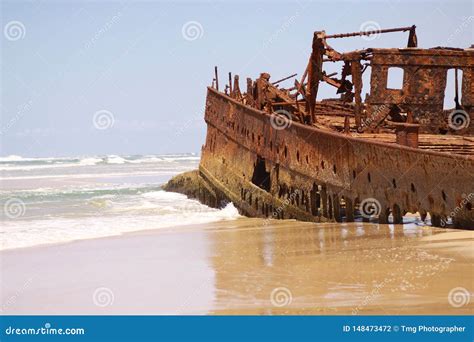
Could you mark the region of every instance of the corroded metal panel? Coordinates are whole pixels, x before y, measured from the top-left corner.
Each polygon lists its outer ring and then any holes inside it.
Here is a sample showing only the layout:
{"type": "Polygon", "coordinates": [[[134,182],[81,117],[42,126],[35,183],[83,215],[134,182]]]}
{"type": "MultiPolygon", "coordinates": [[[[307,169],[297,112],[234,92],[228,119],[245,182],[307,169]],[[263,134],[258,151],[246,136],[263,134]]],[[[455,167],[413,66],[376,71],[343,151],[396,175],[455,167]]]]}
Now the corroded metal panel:
{"type": "Polygon", "coordinates": [[[315,220],[328,219],[341,220],[341,210],[344,206],[345,218],[354,216],[354,208],[366,198],[375,198],[380,204],[380,217],[383,222],[388,214],[412,212],[430,213],[435,224],[448,216],[456,209],[455,221],[457,226],[470,228],[474,219],[473,212],[466,204],[457,210],[469,194],[474,192],[474,158],[428,151],[350,137],[294,122],[284,130],[275,129],[271,124],[271,115],[244,105],[209,87],[206,105],[206,121],[208,125],[206,143],[203,148],[201,166],[219,180],[219,184],[239,198],[236,205],[242,208],[253,207],[257,216],[271,216],[278,204],[288,202],[278,214],[282,218],[294,217],[315,220]],[[265,167],[271,178],[271,190],[266,192],[251,182],[258,157],[265,160],[265,167]],[[315,202],[319,195],[320,202],[314,211],[315,202]],[[313,193],[316,185],[318,196],[313,193]],[[352,210],[349,216],[346,210],[352,210]],[[306,212],[299,216],[297,212],[306,212]]]}
{"type": "Polygon", "coordinates": [[[361,214],[367,201],[374,203],[379,222],[387,223],[390,214],[394,223],[401,223],[405,214],[419,212],[423,220],[430,214],[432,223],[439,226],[451,221],[455,227],[474,228],[474,212],[472,208],[474,197],[474,123],[474,49],[441,48],[419,49],[414,26],[330,35],[323,31],[314,31],[311,56],[304,72],[291,88],[280,87],[282,81],[292,79],[297,73],[272,82],[270,74],[263,71],[255,81],[247,77],[247,93],[241,93],[237,74],[232,81],[231,73],[223,94],[218,89],[218,75],[216,67],[213,87],[208,88],[205,116],[207,135],[202,155],[198,177],[202,190],[192,190],[207,202],[217,206],[224,199],[233,201],[243,213],[252,216],[291,218],[314,221],[341,220],[351,221],[361,214]],[[331,47],[327,40],[391,32],[409,32],[407,48],[369,49],[341,53],[331,47]],[[443,110],[448,72],[451,68],[455,71],[455,94],[452,110],[443,110]],[[319,82],[325,82],[335,88],[338,98],[317,101],[319,82]],[[402,68],[403,82],[399,89],[389,89],[387,79],[391,68],[402,68]],[[325,62],[342,63],[341,73],[327,74],[324,70],[325,62]],[[364,72],[370,72],[370,93],[363,100],[362,81],[364,72]]]}

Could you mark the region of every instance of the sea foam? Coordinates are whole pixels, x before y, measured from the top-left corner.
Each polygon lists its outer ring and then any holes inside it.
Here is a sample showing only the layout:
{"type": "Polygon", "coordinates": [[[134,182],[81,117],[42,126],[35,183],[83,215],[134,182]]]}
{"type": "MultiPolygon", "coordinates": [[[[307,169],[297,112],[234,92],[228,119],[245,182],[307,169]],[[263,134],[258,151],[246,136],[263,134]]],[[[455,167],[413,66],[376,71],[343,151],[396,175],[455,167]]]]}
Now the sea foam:
{"type": "Polygon", "coordinates": [[[125,156],[111,155],[107,156],[28,158],[13,156],[3,157],[4,162],[0,166],[11,171],[2,170],[2,189],[0,193],[0,204],[3,208],[12,198],[18,203],[23,204],[24,210],[19,217],[2,216],[0,249],[8,249],[118,235],[128,232],[158,229],[196,224],[208,223],[223,220],[233,220],[239,217],[238,211],[231,203],[221,209],[210,208],[197,201],[180,194],[163,191],[160,186],[175,174],[197,168],[199,157],[193,154],[125,156]]]}

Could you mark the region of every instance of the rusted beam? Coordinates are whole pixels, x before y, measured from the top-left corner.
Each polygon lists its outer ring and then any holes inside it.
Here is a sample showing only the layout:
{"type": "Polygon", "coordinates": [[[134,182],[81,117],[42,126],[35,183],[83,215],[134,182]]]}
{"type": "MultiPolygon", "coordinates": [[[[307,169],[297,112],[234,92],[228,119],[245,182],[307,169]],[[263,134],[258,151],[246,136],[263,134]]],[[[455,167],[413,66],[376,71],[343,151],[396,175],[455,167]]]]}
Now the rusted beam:
{"type": "Polygon", "coordinates": [[[216,90],[219,90],[218,74],[218,69],[216,65],[214,70],[215,72],[215,78],[216,90]]]}
{"type": "MultiPolygon", "coordinates": [[[[292,106],[296,103],[296,101],[294,102],[292,103],[284,101],[280,101],[282,102],[273,102],[272,105],[275,106],[283,106],[287,105],[292,106]]],[[[301,100],[297,101],[299,104],[304,104],[305,102],[304,100],[301,100]]]]}
{"type": "Polygon", "coordinates": [[[360,128],[361,124],[362,100],[361,96],[362,86],[362,71],[360,61],[351,61],[351,70],[352,80],[354,87],[355,112],[355,124],[358,129],[360,128]]]}
{"type": "Polygon", "coordinates": [[[323,75],[321,79],[330,85],[334,87],[339,89],[341,85],[341,83],[325,75],[323,75]]]}
{"type": "Polygon", "coordinates": [[[237,75],[234,76],[234,81],[233,92],[232,97],[240,101],[241,99],[242,101],[242,94],[240,90],[239,80],[239,76],[237,75]]]}
{"type": "Polygon", "coordinates": [[[318,93],[319,83],[322,78],[322,62],[323,56],[325,49],[324,44],[320,35],[321,32],[315,32],[313,37],[312,50],[308,70],[308,86],[309,96],[307,97],[308,105],[308,111],[310,115],[310,122],[313,123],[317,121],[316,117],[314,112],[317,94],[318,93]]]}
{"type": "Polygon", "coordinates": [[[272,82],[272,85],[276,85],[284,81],[292,78],[298,75],[297,74],[296,72],[295,74],[293,74],[284,78],[278,80],[274,82],[272,82]]]}
{"type": "Polygon", "coordinates": [[[416,26],[414,25],[412,25],[409,36],[408,40],[407,47],[417,47],[417,41],[416,30],[416,26]]]}
{"type": "Polygon", "coordinates": [[[346,115],[344,119],[344,133],[349,134],[350,132],[350,120],[348,115],[346,115]]]}
{"type": "Polygon", "coordinates": [[[414,25],[407,27],[405,27],[386,29],[376,30],[364,31],[348,33],[338,34],[329,35],[325,35],[326,40],[327,39],[332,38],[342,38],[360,36],[368,36],[374,34],[388,33],[395,32],[402,32],[414,30],[412,29],[417,27],[414,25]]]}
{"type": "Polygon", "coordinates": [[[245,96],[245,103],[252,107],[255,105],[254,94],[254,87],[253,82],[251,78],[247,78],[247,90],[245,96]]]}
{"type": "Polygon", "coordinates": [[[419,137],[419,124],[403,123],[392,123],[395,127],[396,137],[396,142],[401,145],[410,147],[414,148],[418,148],[419,142],[418,143],[419,137]]]}
{"type": "Polygon", "coordinates": [[[296,89],[297,90],[297,94],[301,94],[305,100],[306,102],[306,86],[305,82],[308,74],[309,65],[311,61],[311,58],[308,62],[308,64],[303,74],[300,82],[297,81],[299,80],[295,80],[295,87],[291,88],[290,90],[296,89]]]}
{"type": "Polygon", "coordinates": [[[267,73],[261,73],[259,78],[256,80],[255,89],[255,95],[256,105],[258,109],[263,109],[264,106],[266,101],[266,89],[269,83],[270,75],[267,73]]]}
{"type": "Polygon", "coordinates": [[[458,68],[455,68],[455,99],[454,97],[455,104],[457,109],[460,109],[459,98],[459,87],[458,72],[458,68]]]}

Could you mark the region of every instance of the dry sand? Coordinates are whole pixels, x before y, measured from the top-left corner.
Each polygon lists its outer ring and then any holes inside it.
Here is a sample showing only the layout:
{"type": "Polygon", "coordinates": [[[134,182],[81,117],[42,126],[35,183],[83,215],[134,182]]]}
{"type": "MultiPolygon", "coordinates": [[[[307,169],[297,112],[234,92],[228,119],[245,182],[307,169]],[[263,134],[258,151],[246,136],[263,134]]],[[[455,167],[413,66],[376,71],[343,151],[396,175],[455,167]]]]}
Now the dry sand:
{"type": "Polygon", "coordinates": [[[407,227],[364,223],[338,224],[315,224],[292,221],[272,221],[267,226],[263,220],[243,218],[232,221],[127,234],[120,236],[0,252],[1,264],[1,301],[3,314],[367,314],[474,314],[473,282],[474,232],[438,229],[413,225],[407,227]]]}

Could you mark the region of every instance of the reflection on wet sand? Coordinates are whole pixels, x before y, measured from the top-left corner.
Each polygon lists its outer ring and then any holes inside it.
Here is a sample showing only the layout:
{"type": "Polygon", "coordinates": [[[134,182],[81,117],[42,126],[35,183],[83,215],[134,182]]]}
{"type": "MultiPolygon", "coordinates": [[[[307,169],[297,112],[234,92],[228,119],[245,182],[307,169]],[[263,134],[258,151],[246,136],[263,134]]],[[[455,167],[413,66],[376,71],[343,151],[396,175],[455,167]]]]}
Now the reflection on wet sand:
{"type": "Polygon", "coordinates": [[[267,226],[262,219],[241,218],[210,223],[144,231],[113,237],[78,241],[70,243],[1,251],[0,313],[10,314],[259,314],[473,314],[473,300],[471,296],[474,276],[472,271],[474,232],[436,229],[419,226],[390,226],[365,223],[339,224],[316,224],[291,221],[271,221],[267,226]],[[111,300],[97,306],[97,292],[105,290],[111,300]]]}
{"type": "Polygon", "coordinates": [[[263,226],[260,219],[241,219],[227,224],[225,229],[213,230],[207,234],[212,242],[210,256],[215,273],[215,296],[213,314],[472,314],[474,306],[470,298],[473,287],[472,257],[473,231],[450,231],[412,224],[401,226],[362,223],[340,224],[315,224],[290,221],[272,221],[270,225],[263,226]],[[456,287],[465,289],[463,306],[457,307],[450,304],[449,292],[456,287]]]}

